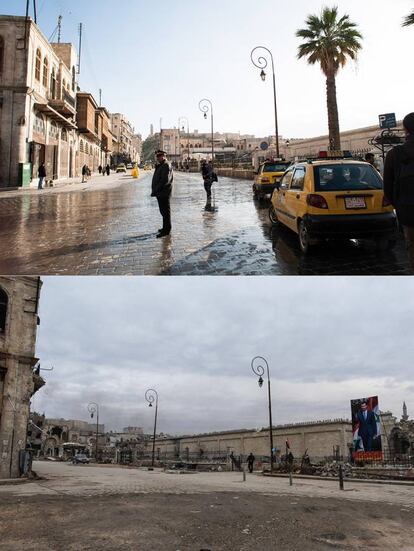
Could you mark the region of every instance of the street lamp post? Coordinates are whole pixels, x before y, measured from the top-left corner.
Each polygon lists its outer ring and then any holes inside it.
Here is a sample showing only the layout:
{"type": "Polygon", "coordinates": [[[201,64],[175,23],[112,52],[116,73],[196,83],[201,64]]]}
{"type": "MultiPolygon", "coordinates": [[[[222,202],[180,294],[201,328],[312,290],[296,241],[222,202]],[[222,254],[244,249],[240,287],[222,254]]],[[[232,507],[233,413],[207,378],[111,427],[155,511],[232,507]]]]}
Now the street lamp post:
{"type": "MultiPolygon", "coordinates": [[[[190,139],[189,126],[189,122],[188,118],[184,116],[180,116],[178,120],[178,125],[180,129],[181,125],[181,120],[185,120],[187,124],[187,164],[189,163],[190,157],[190,139]]],[[[183,131],[184,129],[184,124],[182,127],[183,131]]]]}
{"type": "Polygon", "coordinates": [[[97,403],[93,402],[92,402],[88,404],[87,408],[90,414],[91,418],[93,418],[96,412],[96,433],[95,452],[95,457],[97,464],[98,462],[98,442],[99,420],[99,407],[97,403]]]}
{"type": "Polygon", "coordinates": [[[279,138],[278,127],[277,104],[275,72],[274,59],[271,51],[267,48],[263,46],[256,46],[251,52],[251,58],[253,65],[261,70],[260,77],[264,82],[266,78],[266,74],[264,70],[268,65],[268,59],[264,56],[267,54],[263,53],[260,56],[260,51],[266,51],[270,56],[272,68],[273,83],[274,101],[274,111],[275,127],[276,149],[276,156],[279,157],[279,138]]]}
{"type": "Polygon", "coordinates": [[[211,122],[211,139],[212,163],[212,167],[214,167],[214,128],[213,107],[212,102],[208,99],[204,99],[200,100],[199,104],[199,108],[202,113],[203,111],[204,117],[206,120],[207,118],[207,113],[210,112],[211,122]]]}
{"type": "Polygon", "coordinates": [[[158,402],[158,394],[156,390],[152,389],[148,389],[145,393],[145,398],[148,403],[149,403],[149,407],[153,407],[153,403],[155,402],[155,407],[154,428],[153,435],[152,456],[152,467],[154,467],[155,455],[155,446],[156,428],[157,424],[158,402]]]}
{"type": "Polygon", "coordinates": [[[259,387],[262,387],[264,381],[262,377],[265,372],[266,367],[268,382],[268,397],[269,419],[269,430],[270,446],[270,450],[271,472],[273,472],[274,463],[273,450],[272,414],[271,399],[271,393],[270,374],[269,367],[268,363],[265,358],[258,356],[251,361],[251,366],[253,373],[259,377],[258,381],[259,387]],[[264,363],[265,367],[261,364],[264,363]]]}

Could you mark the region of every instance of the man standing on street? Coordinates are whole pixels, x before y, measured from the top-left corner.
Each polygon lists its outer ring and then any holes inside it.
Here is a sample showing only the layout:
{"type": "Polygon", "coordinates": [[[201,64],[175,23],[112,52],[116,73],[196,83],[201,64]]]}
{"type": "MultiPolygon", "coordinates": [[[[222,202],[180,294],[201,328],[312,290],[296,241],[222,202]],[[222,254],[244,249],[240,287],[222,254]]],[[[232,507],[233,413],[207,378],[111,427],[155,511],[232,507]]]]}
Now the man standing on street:
{"type": "Polygon", "coordinates": [[[384,193],[387,199],[392,203],[396,210],[398,219],[404,231],[407,246],[410,268],[410,272],[414,274],[414,112],[407,115],[403,120],[403,126],[406,136],[406,140],[405,144],[397,146],[390,150],[386,156],[384,168],[384,193]]]}
{"type": "Polygon", "coordinates": [[[251,451],[248,457],[247,456],[247,461],[248,465],[249,473],[253,473],[253,472],[255,457],[252,453],[251,451]]]}
{"type": "Polygon", "coordinates": [[[172,192],[173,170],[170,163],[166,159],[166,152],[159,150],[156,154],[156,159],[157,161],[152,181],[152,191],[151,196],[156,197],[158,201],[159,209],[163,219],[163,227],[158,232],[156,237],[161,238],[170,234],[172,228],[171,223],[170,197],[172,192]]]}
{"type": "Polygon", "coordinates": [[[38,184],[38,190],[42,190],[43,188],[43,182],[46,177],[46,171],[44,162],[41,162],[41,163],[38,169],[38,175],[39,179],[38,184]]]}
{"type": "Polygon", "coordinates": [[[213,169],[211,163],[207,163],[206,161],[203,161],[201,169],[202,175],[204,182],[204,187],[207,195],[206,208],[207,210],[211,205],[211,190],[213,182],[213,169]]]}

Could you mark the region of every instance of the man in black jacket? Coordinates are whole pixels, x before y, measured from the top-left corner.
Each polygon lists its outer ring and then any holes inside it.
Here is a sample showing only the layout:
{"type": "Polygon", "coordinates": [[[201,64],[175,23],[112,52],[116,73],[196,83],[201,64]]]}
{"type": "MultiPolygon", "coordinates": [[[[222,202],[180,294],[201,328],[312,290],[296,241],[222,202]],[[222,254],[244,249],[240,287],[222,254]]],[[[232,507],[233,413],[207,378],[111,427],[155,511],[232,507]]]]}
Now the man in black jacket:
{"type": "Polygon", "coordinates": [[[160,212],[163,218],[163,227],[158,231],[157,238],[161,238],[170,234],[172,228],[171,223],[170,198],[172,190],[173,174],[173,170],[170,164],[166,159],[166,155],[164,151],[157,151],[156,156],[157,162],[152,181],[152,196],[157,198],[160,212]]]}
{"type": "Polygon", "coordinates": [[[388,152],[385,160],[384,171],[384,193],[387,199],[392,203],[396,210],[399,222],[403,226],[406,241],[410,266],[410,271],[414,274],[414,112],[407,115],[403,121],[403,125],[406,136],[406,140],[405,144],[397,146],[388,152]]]}
{"type": "Polygon", "coordinates": [[[45,163],[43,162],[42,161],[38,169],[38,179],[39,177],[38,185],[38,189],[41,190],[43,189],[43,181],[45,180],[46,176],[46,172],[45,163]]]}

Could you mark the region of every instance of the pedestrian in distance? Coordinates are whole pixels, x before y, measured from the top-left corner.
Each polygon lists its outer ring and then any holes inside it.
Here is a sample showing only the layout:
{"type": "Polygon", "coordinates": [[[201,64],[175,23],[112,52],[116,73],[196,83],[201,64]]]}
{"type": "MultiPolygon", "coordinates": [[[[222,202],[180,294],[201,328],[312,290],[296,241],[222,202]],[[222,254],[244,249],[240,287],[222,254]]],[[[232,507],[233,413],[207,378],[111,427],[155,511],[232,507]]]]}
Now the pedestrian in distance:
{"type": "Polygon", "coordinates": [[[101,164],[100,166],[99,164],[98,170],[99,174],[101,174],[103,169],[102,168],[101,164]]]}
{"type": "Polygon", "coordinates": [[[161,238],[170,234],[172,228],[171,221],[170,199],[172,191],[173,175],[173,170],[171,164],[167,161],[165,152],[159,149],[156,154],[156,165],[152,180],[152,191],[151,196],[157,198],[160,212],[163,219],[163,227],[158,232],[156,237],[161,238]]]}
{"type": "Polygon", "coordinates": [[[86,163],[84,166],[83,164],[82,171],[82,183],[85,183],[86,182],[87,172],[87,168],[86,163]]]}
{"type": "Polygon", "coordinates": [[[106,173],[109,177],[110,173],[110,166],[108,163],[106,166],[106,173]]]}
{"type": "Polygon", "coordinates": [[[252,453],[251,451],[249,455],[247,458],[248,467],[249,473],[253,473],[253,472],[255,457],[252,453]]]}
{"type": "Polygon", "coordinates": [[[38,176],[39,180],[38,183],[38,190],[42,190],[43,188],[43,181],[45,180],[46,176],[46,172],[45,163],[43,162],[42,161],[38,169],[38,176]]]}
{"type": "Polygon", "coordinates": [[[206,192],[207,199],[206,202],[206,209],[211,208],[211,190],[213,182],[213,171],[212,164],[204,160],[202,163],[201,171],[204,183],[204,188],[206,192]]]}
{"type": "Polygon", "coordinates": [[[397,146],[390,150],[386,157],[384,167],[384,192],[385,196],[392,204],[396,211],[398,220],[403,229],[405,237],[409,260],[410,272],[414,274],[414,111],[405,116],[403,120],[403,126],[406,137],[405,143],[397,146]]]}
{"type": "Polygon", "coordinates": [[[365,154],[365,162],[369,163],[374,168],[379,172],[379,170],[375,163],[375,155],[372,153],[369,152],[365,154]]]}

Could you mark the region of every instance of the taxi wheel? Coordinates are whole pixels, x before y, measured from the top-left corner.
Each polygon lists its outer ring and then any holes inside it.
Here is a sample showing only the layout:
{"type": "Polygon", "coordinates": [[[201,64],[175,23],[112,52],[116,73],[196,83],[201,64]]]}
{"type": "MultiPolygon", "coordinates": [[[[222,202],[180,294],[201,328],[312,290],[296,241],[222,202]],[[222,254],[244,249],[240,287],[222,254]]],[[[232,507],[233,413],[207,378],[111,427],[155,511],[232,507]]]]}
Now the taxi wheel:
{"type": "Polygon", "coordinates": [[[273,206],[272,204],[269,209],[269,218],[273,226],[278,225],[279,222],[277,216],[276,212],[273,206]]]}
{"type": "Polygon", "coordinates": [[[305,254],[309,252],[310,244],[310,239],[308,230],[307,230],[305,222],[302,219],[299,223],[298,231],[300,248],[303,253],[305,254]]]}

